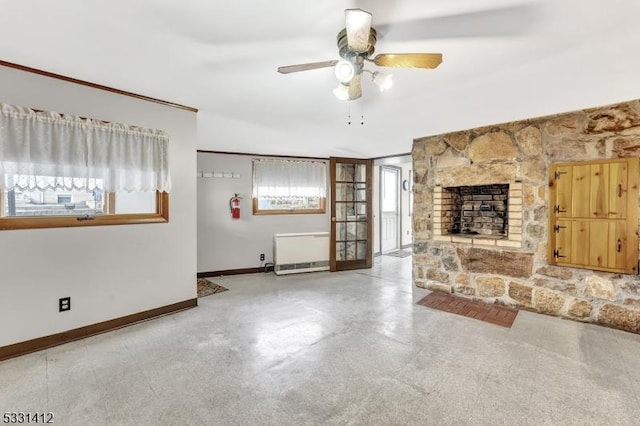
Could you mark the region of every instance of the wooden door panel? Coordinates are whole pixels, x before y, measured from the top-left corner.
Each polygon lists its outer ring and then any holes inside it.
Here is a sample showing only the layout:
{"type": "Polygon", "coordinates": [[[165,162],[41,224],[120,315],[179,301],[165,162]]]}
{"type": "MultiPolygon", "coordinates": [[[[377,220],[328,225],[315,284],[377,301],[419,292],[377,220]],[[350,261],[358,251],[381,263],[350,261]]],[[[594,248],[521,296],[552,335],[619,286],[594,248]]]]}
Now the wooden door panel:
{"type": "Polygon", "coordinates": [[[552,170],[552,174],[554,177],[554,184],[556,189],[554,205],[558,205],[558,210],[556,213],[556,217],[572,217],[572,166],[557,166],[552,170]]]}
{"type": "Polygon", "coordinates": [[[607,214],[609,218],[623,219],[627,217],[627,205],[628,183],[627,173],[628,171],[627,163],[613,163],[609,165],[609,176],[608,199],[609,208],[607,214]]]}
{"type": "Polygon", "coordinates": [[[609,198],[608,189],[609,191],[609,164],[592,164],[590,167],[590,192],[589,201],[590,217],[597,218],[607,218],[609,210],[608,206],[609,198]]]}
{"type": "Polygon", "coordinates": [[[576,166],[573,166],[571,196],[572,213],[569,217],[583,218],[587,218],[591,217],[590,208],[590,197],[591,191],[590,180],[591,174],[590,165],[580,165],[576,166]]]}
{"type": "Polygon", "coordinates": [[[627,266],[628,252],[627,227],[625,222],[621,221],[617,221],[609,224],[609,237],[607,241],[608,255],[608,268],[623,269],[627,266]]]}
{"type": "Polygon", "coordinates": [[[589,223],[589,241],[588,245],[589,261],[588,265],[596,267],[609,267],[608,257],[609,251],[608,247],[609,239],[609,227],[610,223],[606,221],[593,221],[589,223]]]}
{"type": "Polygon", "coordinates": [[[570,220],[562,220],[560,219],[556,221],[556,225],[557,232],[555,232],[555,243],[557,254],[555,261],[559,264],[563,263],[567,263],[570,261],[572,252],[571,248],[571,237],[572,233],[571,222],[570,220]]]}
{"type": "Polygon", "coordinates": [[[569,222],[572,230],[571,235],[571,245],[572,249],[571,252],[570,263],[580,265],[587,265],[589,262],[589,253],[588,249],[589,241],[589,226],[588,222],[579,220],[569,222]]]}

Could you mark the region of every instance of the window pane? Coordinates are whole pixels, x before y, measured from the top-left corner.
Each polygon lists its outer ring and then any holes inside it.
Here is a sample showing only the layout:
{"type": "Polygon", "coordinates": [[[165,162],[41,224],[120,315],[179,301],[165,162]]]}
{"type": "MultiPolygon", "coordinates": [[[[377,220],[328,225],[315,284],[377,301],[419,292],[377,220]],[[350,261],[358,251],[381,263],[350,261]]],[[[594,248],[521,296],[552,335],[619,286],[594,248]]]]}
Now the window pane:
{"type": "Polygon", "coordinates": [[[359,165],[355,165],[356,169],[355,176],[355,181],[358,182],[366,182],[366,165],[364,164],[357,164],[359,165]]]}
{"type": "Polygon", "coordinates": [[[358,242],[357,245],[357,251],[358,249],[357,256],[357,260],[361,260],[366,259],[366,251],[367,243],[365,242],[358,242]]]}
{"type": "Polygon", "coordinates": [[[339,181],[353,182],[355,173],[355,164],[351,164],[337,163],[336,166],[336,180],[339,181]]]}
{"type": "Polygon", "coordinates": [[[315,213],[323,213],[325,208],[326,186],[326,162],[314,161],[289,160],[253,159],[253,184],[254,214],[267,214],[272,213],[281,214],[301,212],[306,213],[311,210],[315,213]]]}
{"type": "Polygon", "coordinates": [[[336,223],[336,240],[341,241],[346,239],[346,223],[342,222],[343,223],[338,222],[340,223],[336,223]]]}
{"type": "Polygon", "coordinates": [[[49,189],[43,190],[36,189],[32,190],[21,190],[16,187],[13,191],[4,191],[4,216],[9,217],[57,216],[69,216],[96,215],[104,213],[104,196],[102,191],[97,189],[92,191],[84,190],[49,189]]]}
{"type": "Polygon", "coordinates": [[[347,244],[346,251],[346,260],[356,260],[356,243],[354,242],[349,242],[345,244],[347,244]]]}

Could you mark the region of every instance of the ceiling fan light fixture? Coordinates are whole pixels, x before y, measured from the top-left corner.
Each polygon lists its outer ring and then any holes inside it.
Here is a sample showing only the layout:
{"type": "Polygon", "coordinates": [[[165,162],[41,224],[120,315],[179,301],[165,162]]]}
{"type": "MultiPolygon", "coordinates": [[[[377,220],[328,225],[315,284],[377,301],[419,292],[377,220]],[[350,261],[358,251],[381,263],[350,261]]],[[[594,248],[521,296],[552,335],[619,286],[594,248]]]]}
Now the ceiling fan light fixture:
{"type": "Polygon", "coordinates": [[[335,66],[335,74],[337,79],[342,83],[346,83],[350,82],[355,74],[355,67],[350,61],[342,59],[335,66]]]}
{"type": "Polygon", "coordinates": [[[385,74],[377,71],[372,73],[372,77],[373,81],[378,87],[381,92],[389,89],[392,87],[393,83],[392,75],[385,74]]]}
{"type": "Polygon", "coordinates": [[[333,91],[334,94],[337,99],[342,100],[348,100],[349,98],[349,86],[342,83],[340,83],[333,91]]]}
{"type": "Polygon", "coordinates": [[[372,14],[361,9],[345,9],[346,29],[349,48],[357,52],[364,52],[368,49],[370,31],[372,20],[372,14]]]}

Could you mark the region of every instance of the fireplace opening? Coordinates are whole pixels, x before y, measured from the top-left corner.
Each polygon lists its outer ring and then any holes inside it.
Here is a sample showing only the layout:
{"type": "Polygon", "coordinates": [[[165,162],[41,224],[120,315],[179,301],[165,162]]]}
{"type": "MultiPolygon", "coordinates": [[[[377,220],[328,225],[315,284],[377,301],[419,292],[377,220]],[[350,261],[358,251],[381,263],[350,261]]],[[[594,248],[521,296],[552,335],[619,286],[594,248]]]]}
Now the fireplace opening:
{"type": "Polygon", "coordinates": [[[508,230],[508,206],[509,184],[492,184],[490,185],[445,187],[442,192],[443,197],[442,204],[442,223],[443,233],[465,236],[471,236],[500,239],[507,238],[508,230]]]}

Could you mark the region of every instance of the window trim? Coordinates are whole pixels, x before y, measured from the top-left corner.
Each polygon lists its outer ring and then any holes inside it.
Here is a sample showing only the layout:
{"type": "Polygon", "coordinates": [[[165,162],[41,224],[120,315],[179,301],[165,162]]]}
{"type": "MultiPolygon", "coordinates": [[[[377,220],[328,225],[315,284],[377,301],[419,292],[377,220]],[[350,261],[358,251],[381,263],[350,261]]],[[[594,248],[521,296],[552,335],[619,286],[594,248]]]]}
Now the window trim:
{"type": "MultiPolygon", "coordinates": [[[[156,213],[148,213],[110,214],[115,209],[115,193],[111,192],[106,194],[107,203],[106,214],[93,216],[91,220],[82,220],[80,216],[55,216],[7,217],[0,217],[0,231],[5,230],[35,229],[73,227],[96,226],[137,224],[156,223],[165,223],[169,222],[169,194],[165,192],[156,191],[156,213]]],[[[4,212],[4,196],[0,191],[0,207],[4,212]]]]}

